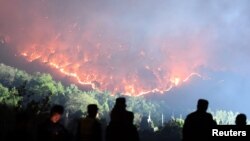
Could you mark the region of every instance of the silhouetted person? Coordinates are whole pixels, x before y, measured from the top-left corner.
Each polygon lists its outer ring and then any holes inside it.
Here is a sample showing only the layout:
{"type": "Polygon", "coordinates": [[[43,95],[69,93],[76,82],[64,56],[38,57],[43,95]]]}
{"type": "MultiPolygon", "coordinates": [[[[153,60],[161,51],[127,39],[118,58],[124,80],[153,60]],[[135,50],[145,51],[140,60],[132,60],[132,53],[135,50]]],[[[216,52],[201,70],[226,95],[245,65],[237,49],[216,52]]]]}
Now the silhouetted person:
{"type": "Polygon", "coordinates": [[[238,114],[236,117],[235,123],[238,127],[242,127],[247,125],[247,118],[245,114],[241,113],[242,114],[238,114]]]}
{"type": "Polygon", "coordinates": [[[126,100],[124,97],[120,97],[116,99],[116,102],[113,109],[112,110],[110,115],[111,119],[108,126],[107,125],[106,134],[106,141],[128,141],[127,138],[129,138],[130,134],[128,130],[128,126],[127,126],[129,122],[129,113],[126,109],[126,100]]]}
{"type": "Polygon", "coordinates": [[[140,127],[140,132],[149,132],[147,133],[152,132],[154,132],[154,129],[152,127],[150,122],[148,122],[148,117],[147,116],[143,116],[141,120],[140,127]]]}
{"type": "Polygon", "coordinates": [[[43,123],[38,127],[38,140],[41,141],[68,141],[69,139],[69,135],[67,131],[64,126],[60,123],[61,117],[64,111],[64,108],[60,105],[56,105],[51,108],[51,109],[49,118],[43,123]]]}
{"type": "Polygon", "coordinates": [[[140,139],[144,141],[145,139],[145,141],[156,140],[154,139],[153,138],[155,134],[154,135],[154,130],[152,126],[152,122],[150,122],[149,117],[144,115],[141,119],[141,121],[139,127],[139,131],[140,139]]]}
{"type": "Polygon", "coordinates": [[[97,119],[96,117],[98,112],[98,108],[96,104],[90,104],[89,106],[88,104],[87,110],[88,114],[87,117],[80,120],[78,129],[77,138],[78,141],[102,141],[102,127],[100,123],[97,119]]]}
{"type": "Polygon", "coordinates": [[[126,136],[128,141],[139,141],[139,135],[136,127],[133,123],[134,117],[134,113],[132,112],[128,112],[128,120],[125,129],[126,127],[127,133],[126,131],[127,136],[126,136]]]}
{"type": "Polygon", "coordinates": [[[111,112],[111,123],[123,123],[127,121],[128,115],[127,116],[128,112],[126,109],[126,99],[124,97],[120,97],[116,99],[116,103],[115,103],[114,107],[111,112]]]}
{"type": "Polygon", "coordinates": [[[208,101],[204,99],[199,99],[198,102],[196,111],[191,113],[186,117],[183,128],[183,141],[189,141],[204,140],[211,136],[211,132],[212,128],[216,125],[216,123],[213,119],[212,115],[209,113],[207,113],[208,103],[208,101]]]}

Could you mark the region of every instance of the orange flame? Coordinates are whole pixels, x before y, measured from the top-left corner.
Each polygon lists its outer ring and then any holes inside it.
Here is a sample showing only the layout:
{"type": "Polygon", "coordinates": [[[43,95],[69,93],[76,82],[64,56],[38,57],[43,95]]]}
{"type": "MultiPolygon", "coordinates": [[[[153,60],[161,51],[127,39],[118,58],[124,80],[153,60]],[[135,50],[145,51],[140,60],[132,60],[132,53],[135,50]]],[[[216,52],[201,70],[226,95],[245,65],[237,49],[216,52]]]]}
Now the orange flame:
{"type": "MultiPolygon", "coordinates": [[[[64,59],[63,57],[56,59],[52,59],[51,62],[46,62],[43,58],[42,60],[40,55],[36,52],[31,54],[24,52],[20,54],[25,57],[29,62],[33,61],[37,59],[41,59],[43,63],[45,63],[61,72],[62,74],[75,78],[79,84],[84,85],[90,85],[94,89],[106,90],[110,87],[109,91],[113,91],[113,93],[117,93],[117,92],[130,96],[139,96],[152,93],[160,93],[162,94],[169,91],[174,87],[176,87],[187,81],[192,77],[194,76],[203,77],[199,74],[194,72],[189,74],[188,76],[183,79],[177,76],[170,77],[166,82],[171,82],[167,85],[166,85],[149,89],[150,88],[142,88],[137,84],[138,80],[135,78],[130,81],[129,81],[125,79],[118,84],[114,87],[110,86],[108,81],[112,81],[114,78],[114,76],[104,77],[99,74],[89,73],[81,73],[77,72],[78,70],[79,65],[75,64],[68,63],[63,61],[64,59]],[[95,81],[102,85],[102,86],[98,87],[94,81],[95,81]],[[70,66],[72,67],[67,67],[70,66]],[[109,84],[104,84],[107,83],[109,84]]],[[[145,70],[146,69],[150,70],[150,66],[145,66],[145,70]]],[[[157,68],[158,71],[162,69],[158,68],[157,68]]],[[[83,61],[86,63],[86,60],[83,61]]]]}
{"type": "Polygon", "coordinates": [[[73,45],[63,39],[65,38],[74,39],[74,36],[70,34],[62,39],[63,34],[56,34],[55,38],[40,45],[37,43],[28,44],[26,48],[22,48],[20,52],[21,55],[31,62],[37,60],[57,70],[64,75],[74,78],[80,85],[90,85],[93,89],[97,89],[103,91],[107,90],[113,92],[114,94],[121,93],[125,95],[138,96],[153,93],[164,93],[170,91],[173,87],[178,87],[189,80],[191,77],[196,76],[201,77],[201,75],[193,71],[196,67],[205,63],[206,61],[206,56],[201,48],[202,44],[200,39],[191,39],[190,45],[186,45],[186,50],[180,47],[184,45],[174,41],[169,41],[163,42],[158,51],[159,57],[155,55],[151,55],[149,51],[143,48],[135,50],[130,48],[129,44],[116,43],[112,43],[112,39],[107,38],[107,39],[100,35],[98,38],[105,38],[99,40],[94,36],[92,35],[95,27],[90,27],[91,31],[84,32],[80,41],[79,41],[73,45]],[[168,48],[169,44],[175,47],[172,48],[168,48]]]}
{"type": "MultiPolygon", "coordinates": [[[[88,12],[91,5],[83,3],[71,4],[66,10],[55,2],[43,1],[29,1],[29,8],[24,8],[27,4],[17,0],[15,4],[6,0],[0,10],[4,15],[2,19],[3,23],[0,35],[5,34],[6,38],[0,42],[5,44],[10,42],[20,55],[30,62],[35,61],[39,61],[63,74],[72,78],[78,83],[82,85],[90,85],[95,89],[112,91],[114,93],[122,93],[128,95],[137,96],[152,93],[164,93],[170,91],[172,88],[180,86],[194,76],[202,76],[195,71],[200,66],[206,66],[210,54],[207,50],[210,42],[211,32],[210,28],[206,26],[205,29],[180,31],[169,30],[169,27],[161,31],[157,27],[156,31],[146,28],[149,26],[141,26],[141,22],[137,22],[130,24],[123,22],[123,17],[119,23],[120,17],[116,12],[112,13],[108,8],[104,8],[104,11],[96,11],[90,14],[88,12]]],[[[159,25],[153,22],[152,26],[159,25]]],[[[152,25],[148,23],[145,25],[152,25]]]]}

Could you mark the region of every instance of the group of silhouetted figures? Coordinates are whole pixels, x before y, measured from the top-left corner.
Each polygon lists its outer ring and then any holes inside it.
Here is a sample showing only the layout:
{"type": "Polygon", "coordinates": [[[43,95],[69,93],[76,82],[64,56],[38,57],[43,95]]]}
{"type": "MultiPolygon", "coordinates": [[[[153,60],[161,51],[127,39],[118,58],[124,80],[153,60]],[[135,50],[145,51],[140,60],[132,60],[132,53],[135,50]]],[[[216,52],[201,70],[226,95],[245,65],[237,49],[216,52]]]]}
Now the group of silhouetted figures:
{"type": "MultiPolygon", "coordinates": [[[[183,131],[183,141],[200,141],[208,139],[212,137],[212,129],[214,129],[218,128],[217,124],[215,120],[213,120],[213,116],[209,113],[207,112],[208,106],[208,101],[204,99],[199,99],[197,105],[197,110],[193,112],[188,115],[187,116],[184,122],[183,131]]],[[[238,127],[235,129],[246,129],[244,128],[247,124],[247,118],[245,114],[241,113],[242,114],[238,114],[235,121],[235,127],[238,127]]]]}
{"type": "MultiPolygon", "coordinates": [[[[133,112],[127,111],[126,108],[126,99],[122,97],[116,99],[115,105],[111,112],[110,117],[111,118],[110,122],[106,128],[106,133],[107,134],[103,135],[102,126],[96,117],[98,112],[98,108],[96,104],[91,104],[87,106],[87,110],[88,114],[85,118],[80,119],[77,127],[76,140],[79,141],[102,141],[104,135],[106,141],[139,141],[139,137],[137,129],[133,123],[134,117],[133,112]]],[[[67,141],[71,139],[67,131],[64,127],[59,121],[63,112],[63,107],[59,105],[55,105],[51,110],[50,117],[47,121],[41,124],[38,131],[38,141],[67,141]]]]}
{"type": "MultiPolygon", "coordinates": [[[[97,119],[98,108],[96,104],[91,104],[87,106],[87,111],[88,115],[85,117],[80,119],[77,125],[76,134],[73,140],[72,137],[64,126],[60,121],[62,116],[64,112],[64,108],[60,105],[56,105],[51,108],[49,117],[39,125],[36,131],[36,141],[71,141],[69,140],[83,141],[139,141],[140,139],[137,129],[137,127],[133,124],[134,116],[133,112],[126,110],[126,100],[123,96],[116,99],[116,102],[110,114],[110,121],[107,126],[103,130],[101,122],[97,119]]],[[[213,118],[211,114],[207,112],[208,105],[208,101],[204,99],[199,99],[197,105],[197,110],[187,116],[185,120],[182,132],[182,137],[183,141],[205,140],[207,137],[211,136],[211,130],[217,125],[213,118]]],[[[13,140],[22,140],[29,141],[28,135],[25,131],[23,127],[22,122],[17,122],[17,127],[14,135],[12,136],[13,140]]],[[[242,127],[246,125],[247,118],[245,114],[240,114],[235,118],[236,126],[242,127]]],[[[23,120],[27,117],[20,115],[19,119],[23,120]]],[[[7,139],[11,141],[11,138],[7,139]]]]}

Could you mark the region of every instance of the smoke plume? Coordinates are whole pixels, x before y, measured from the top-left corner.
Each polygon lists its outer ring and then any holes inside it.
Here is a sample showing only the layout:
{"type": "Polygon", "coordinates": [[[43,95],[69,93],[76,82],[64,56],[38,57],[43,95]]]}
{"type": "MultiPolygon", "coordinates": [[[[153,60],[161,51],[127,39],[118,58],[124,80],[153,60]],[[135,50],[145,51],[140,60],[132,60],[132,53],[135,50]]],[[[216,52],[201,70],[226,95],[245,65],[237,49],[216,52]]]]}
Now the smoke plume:
{"type": "MultiPolygon", "coordinates": [[[[250,52],[249,44],[250,30],[249,24],[250,20],[249,10],[250,8],[250,2],[246,0],[236,1],[231,0],[223,1],[212,0],[206,1],[193,0],[189,1],[181,0],[177,1],[171,0],[123,0],[125,1],[109,0],[9,0],[0,0],[0,30],[1,44],[7,44],[20,56],[31,62],[38,61],[50,67],[67,76],[74,78],[76,82],[83,84],[89,84],[98,89],[134,95],[138,95],[153,92],[165,92],[169,90],[173,87],[185,82],[191,76],[196,75],[206,79],[211,78],[215,75],[207,72],[227,72],[225,76],[230,77],[230,72],[240,74],[239,76],[243,78],[249,75],[250,70],[248,64],[250,60],[249,56],[250,52]]],[[[224,81],[222,78],[217,81],[224,81]]]]}

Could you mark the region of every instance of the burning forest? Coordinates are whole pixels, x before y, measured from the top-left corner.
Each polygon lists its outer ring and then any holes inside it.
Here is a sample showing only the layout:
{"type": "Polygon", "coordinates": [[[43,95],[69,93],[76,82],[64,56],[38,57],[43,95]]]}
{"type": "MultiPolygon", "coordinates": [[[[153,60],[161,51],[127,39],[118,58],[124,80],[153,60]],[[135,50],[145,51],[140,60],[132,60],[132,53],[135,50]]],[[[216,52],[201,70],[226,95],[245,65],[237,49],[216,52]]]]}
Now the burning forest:
{"type": "MultiPolygon", "coordinates": [[[[86,110],[89,104],[95,104],[95,110],[99,108],[100,119],[109,119],[111,110],[115,104],[117,97],[122,96],[127,98],[127,103],[122,104],[127,110],[136,113],[133,116],[135,124],[139,125],[142,120],[149,124],[152,129],[152,136],[157,140],[167,140],[172,137],[179,141],[181,137],[181,133],[184,122],[182,116],[193,110],[198,99],[205,99],[209,101],[209,110],[215,123],[222,124],[232,124],[238,112],[245,113],[249,118],[250,80],[250,45],[249,41],[250,35],[250,1],[246,0],[235,1],[229,0],[225,1],[211,0],[207,1],[193,0],[189,1],[181,0],[51,0],[0,0],[0,102],[1,122],[0,135],[1,139],[10,134],[12,130],[18,129],[13,121],[18,121],[18,113],[24,113],[31,122],[26,125],[38,125],[37,117],[45,118],[53,104],[59,104],[65,108],[65,112],[62,116],[65,120],[65,126],[74,134],[75,119],[85,116],[86,110]],[[175,133],[169,132],[164,135],[164,131],[172,131],[173,127],[175,133]],[[153,135],[153,131],[159,131],[157,136],[153,135]],[[164,125],[169,118],[170,120],[164,125]]],[[[143,141],[148,139],[146,135],[143,141]]]]}
{"type": "MultiPolygon", "coordinates": [[[[11,2],[4,2],[5,8],[2,8],[3,24],[1,31],[2,41],[16,48],[17,55],[24,57],[27,61],[32,62],[37,60],[65,75],[74,78],[77,83],[84,85],[90,85],[94,88],[102,90],[108,90],[114,93],[120,93],[136,96],[151,93],[163,93],[168,91],[173,87],[180,85],[192,76],[201,76],[198,71],[199,67],[205,65],[207,61],[206,47],[208,44],[205,37],[207,33],[205,29],[195,32],[185,31],[188,36],[178,34],[173,36],[168,33],[159,33],[159,31],[146,31],[143,24],[141,28],[138,22],[144,22],[144,17],[134,22],[128,24],[126,18],[137,18],[129,15],[123,9],[119,10],[107,4],[102,10],[96,11],[89,8],[95,6],[100,7],[100,2],[93,2],[90,7],[79,1],[75,1],[71,2],[67,1],[62,2],[56,1],[51,2],[47,1],[35,1],[24,2],[16,1],[16,6],[11,2]],[[117,10],[118,13],[112,13],[112,10],[117,10]],[[10,9],[15,10],[9,15],[10,9]],[[27,4],[30,8],[25,8],[27,4]],[[14,22],[17,24],[7,24],[14,22]],[[156,34],[162,34],[161,36],[156,34]]],[[[159,27],[151,20],[152,24],[150,28],[159,27]]],[[[147,9],[141,8],[138,12],[141,14],[147,9]]],[[[136,7],[131,7],[132,11],[137,12],[136,7]]],[[[139,4],[135,3],[135,6],[139,4]]]]}
{"type": "Polygon", "coordinates": [[[233,93],[239,91],[243,93],[247,98],[248,89],[244,86],[249,86],[248,78],[250,70],[248,63],[250,59],[249,54],[248,40],[249,34],[249,26],[248,1],[242,1],[241,3],[209,1],[205,4],[195,0],[191,3],[182,1],[181,3],[169,0],[165,1],[158,0],[156,1],[119,1],[113,0],[104,1],[100,0],[87,1],[77,0],[36,0],[38,1],[30,0],[23,1],[17,0],[0,1],[0,36],[1,44],[6,46],[12,50],[16,56],[23,58],[28,62],[38,62],[43,65],[39,67],[49,67],[54,70],[58,74],[66,77],[78,85],[87,85],[94,89],[102,91],[109,91],[115,94],[119,93],[124,95],[137,96],[155,93],[159,94],[163,94],[167,93],[174,88],[182,89],[183,85],[195,77],[201,78],[202,80],[213,80],[212,83],[222,87],[218,93],[226,93],[232,98],[233,93]],[[232,91],[227,90],[232,88],[232,91]]]}

